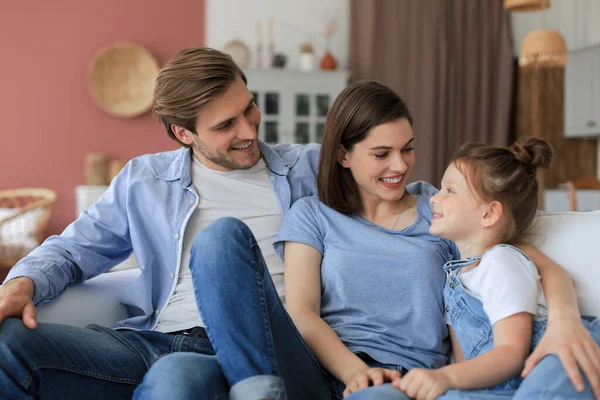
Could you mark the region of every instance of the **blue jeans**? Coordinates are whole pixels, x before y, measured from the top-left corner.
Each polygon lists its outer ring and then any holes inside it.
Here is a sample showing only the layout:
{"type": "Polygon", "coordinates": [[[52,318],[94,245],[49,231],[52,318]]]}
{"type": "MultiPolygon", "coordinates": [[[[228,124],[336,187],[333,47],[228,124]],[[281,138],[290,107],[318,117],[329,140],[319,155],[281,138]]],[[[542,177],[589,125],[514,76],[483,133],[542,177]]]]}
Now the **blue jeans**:
{"type": "MultiPolygon", "coordinates": [[[[401,391],[390,384],[386,384],[378,386],[373,386],[357,392],[349,397],[348,400],[409,400],[409,397],[407,396],[401,391]]],[[[495,400],[510,399],[514,393],[514,391],[508,391],[497,392],[485,390],[462,391],[456,390],[450,390],[438,398],[440,400],[495,400]]],[[[538,399],[533,397],[529,399],[538,399]]]]}
{"type": "Polygon", "coordinates": [[[211,378],[217,383],[208,390],[215,399],[226,398],[231,387],[231,399],[237,398],[237,393],[245,393],[247,398],[266,398],[291,399],[330,399],[332,387],[338,387],[339,382],[321,367],[303,340],[284,308],[275,289],[259,248],[249,228],[240,221],[232,218],[222,218],[203,229],[196,238],[192,248],[190,266],[193,279],[197,303],[206,326],[207,332],[215,350],[218,367],[213,358],[173,355],[165,357],[164,363],[156,363],[138,390],[143,391],[147,385],[166,386],[161,378],[166,375],[168,380],[175,379],[176,374],[163,374],[176,368],[180,371],[195,371],[209,364],[214,369],[212,374],[195,374],[189,382],[184,378],[191,391],[179,398],[192,398],[211,385],[211,378]]]}
{"type": "Polygon", "coordinates": [[[151,365],[164,355],[174,352],[190,352],[208,354],[214,354],[210,342],[205,339],[196,339],[181,335],[174,335],[149,331],[118,331],[94,325],[83,328],[62,325],[40,323],[37,329],[31,330],[25,327],[20,319],[9,318],[0,323],[0,399],[18,400],[35,398],[52,399],[130,399],[136,387],[142,380],[151,365]]]}
{"type": "MultiPolygon", "coordinates": [[[[584,375],[585,388],[584,392],[577,392],[568,377],[559,358],[553,354],[541,360],[523,381],[517,390],[474,390],[470,391],[450,390],[438,399],[443,400],[467,400],[476,399],[489,400],[510,398],[528,400],[532,399],[549,400],[595,399],[589,382],[584,375]]],[[[390,384],[385,384],[360,391],[347,398],[351,400],[408,400],[407,396],[390,384]]]]}

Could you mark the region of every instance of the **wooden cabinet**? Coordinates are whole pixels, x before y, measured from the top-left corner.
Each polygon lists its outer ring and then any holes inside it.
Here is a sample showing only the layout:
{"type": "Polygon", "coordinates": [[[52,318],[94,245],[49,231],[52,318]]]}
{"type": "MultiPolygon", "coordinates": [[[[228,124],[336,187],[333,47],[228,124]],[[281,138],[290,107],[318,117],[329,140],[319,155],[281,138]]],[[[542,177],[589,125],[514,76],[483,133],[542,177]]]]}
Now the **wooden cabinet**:
{"type": "Polygon", "coordinates": [[[346,86],[348,82],[348,72],[343,70],[337,71],[321,71],[307,72],[291,70],[265,69],[249,69],[244,71],[248,80],[248,87],[254,95],[258,106],[262,113],[262,120],[259,132],[259,138],[268,143],[304,143],[321,142],[327,113],[333,101],[346,86]]]}
{"type": "Polygon", "coordinates": [[[600,136],[600,45],[569,52],[569,61],[565,68],[565,137],[595,137],[600,136]]]}

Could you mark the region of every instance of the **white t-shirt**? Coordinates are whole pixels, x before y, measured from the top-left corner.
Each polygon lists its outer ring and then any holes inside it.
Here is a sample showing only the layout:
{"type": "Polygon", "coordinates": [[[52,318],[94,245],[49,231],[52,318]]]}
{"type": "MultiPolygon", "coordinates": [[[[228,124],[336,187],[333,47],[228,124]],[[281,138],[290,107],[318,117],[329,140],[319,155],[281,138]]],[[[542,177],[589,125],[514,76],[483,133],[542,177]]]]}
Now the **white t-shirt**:
{"type": "Polygon", "coordinates": [[[198,206],[191,216],[185,229],[183,241],[182,258],[176,287],[167,304],[159,315],[156,331],[171,332],[204,325],[195,301],[192,279],[189,267],[190,252],[194,238],[204,227],[218,219],[225,216],[237,218],[247,224],[253,233],[260,248],[279,295],[283,298],[283,263],[271,245],[281,226],[283,216],[271,183],[265,161],[261,159],[258,164],[248,170],[217,171],[207,168],[194,158],[192,165],[192,181],[199,195],[198,206]]]}
{"type": "Polygon", "coordinates": [[[476,297],[482,301],[484,310],[487,314],[492,324],[517,313],[526,312],[533,314],[537,318],[545,318],[547,314],[547,304],[542,291],[539,273],[532,261],[515,248],[508,246],[497,246],[484,253],[479,265],[472,269],[459,274],[459,278],[463,285],[476,297]]]}

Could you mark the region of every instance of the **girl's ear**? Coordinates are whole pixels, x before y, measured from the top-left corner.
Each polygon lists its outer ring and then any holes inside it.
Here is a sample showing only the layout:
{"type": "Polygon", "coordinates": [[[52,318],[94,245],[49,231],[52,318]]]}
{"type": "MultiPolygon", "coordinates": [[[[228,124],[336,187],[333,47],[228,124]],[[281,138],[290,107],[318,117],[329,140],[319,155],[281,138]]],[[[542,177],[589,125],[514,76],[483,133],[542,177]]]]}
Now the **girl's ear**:
{"type": "Polygon", "coordinates": [[[503,208],[502,204],[498,201],[493,201],[487,204],[485,215],[482,216],[480,223],[482,228],[488,228],[493,226],[498,223],[501,219],[503,215],[503,208]]]}
{"type": "Polygon", "coordinates": [[[337,160],[340,165],[345,168],[349,168],[349,165],[347,157],[347,153],[348,153],[342,144],[339,145],[337,160]]]}

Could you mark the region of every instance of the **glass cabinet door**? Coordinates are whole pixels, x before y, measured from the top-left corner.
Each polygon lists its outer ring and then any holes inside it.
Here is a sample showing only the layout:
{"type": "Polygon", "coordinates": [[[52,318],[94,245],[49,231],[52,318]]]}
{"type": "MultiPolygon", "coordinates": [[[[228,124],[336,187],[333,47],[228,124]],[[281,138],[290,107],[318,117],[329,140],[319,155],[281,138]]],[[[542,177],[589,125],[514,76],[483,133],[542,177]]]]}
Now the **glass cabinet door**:
{"type": "Polygon", "coordinates": [[[257,105],[262,114],[262,119],[258,134],[260,139],[269,144],[276,144],[282,142],[282,108],[281,93],[274,91],[267,91],[263,92],[257,91],[253,91],[254,98],[257,105]]]}
{"type": "Polygon", "coordinates": [[[331,96],[326,93],[307,93],[298,92],[294,94],[294,132],[293,139],[294,143],[304,144],[309,143],[321,143],[324,130],[326,116],[329,109],[331,96]]]}

